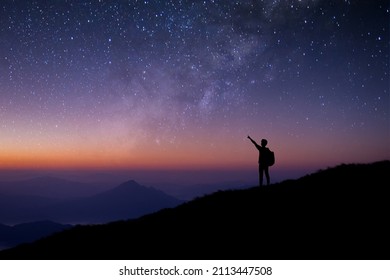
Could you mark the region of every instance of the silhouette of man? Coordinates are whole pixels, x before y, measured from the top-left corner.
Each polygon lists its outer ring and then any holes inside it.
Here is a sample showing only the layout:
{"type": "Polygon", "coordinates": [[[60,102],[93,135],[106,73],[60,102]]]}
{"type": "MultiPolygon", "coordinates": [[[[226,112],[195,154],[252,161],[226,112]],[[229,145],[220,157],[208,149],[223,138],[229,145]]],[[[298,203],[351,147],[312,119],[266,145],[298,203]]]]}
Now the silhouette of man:
{"type": "Polygon", "coordinates": [[[266,161],[266,157],[264,156],[269,150],[266,146],[268,142],[267,142],[266,138],[261,140],[261,145],[258,145],[250,136],[246,137],[253,143],[258,150],[259,152],[259,157],[258,161],[259,167],[259,186],[261,187],[263,184],[263,174],[265,174],[267,182],[267,186],[268,185],[270,184],[269,167],[266,161]]]}

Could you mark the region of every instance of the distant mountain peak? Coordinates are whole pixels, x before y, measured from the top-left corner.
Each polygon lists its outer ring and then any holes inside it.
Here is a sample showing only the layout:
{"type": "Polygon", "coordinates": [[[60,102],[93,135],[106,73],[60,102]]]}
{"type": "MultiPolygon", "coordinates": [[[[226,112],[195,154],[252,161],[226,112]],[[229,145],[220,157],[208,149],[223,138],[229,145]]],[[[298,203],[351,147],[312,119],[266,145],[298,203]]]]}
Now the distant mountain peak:
{"type": "Polygon", "coordinates": [[[118,191],[123,190],[121,191],[127,190],[125,191],[134,190],[149,189],[146,187],[141,185],[134,180],[130,180],[125,182],[120,184],[120,185],[115,188],[108,191],[107,191],[108,193],[114,191],[118,191]]]}
{"type": "Polygon", "coordinates": [[[137,187],[142,186],[134,180],[131,179],[131,180],[125,182],[120,185],[121,186],[133,186],[137,187]]]}

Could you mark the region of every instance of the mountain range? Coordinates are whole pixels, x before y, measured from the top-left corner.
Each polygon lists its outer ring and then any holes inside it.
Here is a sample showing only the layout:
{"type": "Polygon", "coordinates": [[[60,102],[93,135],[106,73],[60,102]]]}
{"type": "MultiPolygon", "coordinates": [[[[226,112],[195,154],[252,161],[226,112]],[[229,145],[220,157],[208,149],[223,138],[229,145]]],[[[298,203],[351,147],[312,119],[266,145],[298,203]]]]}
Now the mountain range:
{"type": "Polygon", "coordinates": [[[0,252],[0,259],[103,259],[143,259],[147,260],[160,259],[275,259],[321,259],[353,259],[390,259],[390,249],[388,222],[389,180],[390,160],[367,164],[344,164],[312,173],[295,180],[288,180],[265,187],[254,187],[242,190],[219,191],[181,204],[172,208],[168,208],[137,218],[118,221],[105,224],[84,226],[80,225],[32,243],[22,245],[0,252]]]}
{"type": "Polygon", "coordinates": [[[49,220],[58,223],[81,224],[104,223],[117,220],[135,218],[164,208],[176,206],[184,202],[156,189],[139,185],[136,181],[130,180],[112,189],[94,195],[78,198],[69,198],[47,197],[28,195],[8,195],[4,194],[0,195],[0,222],[4,224],[15,224],[45,220],[49,220]]]}

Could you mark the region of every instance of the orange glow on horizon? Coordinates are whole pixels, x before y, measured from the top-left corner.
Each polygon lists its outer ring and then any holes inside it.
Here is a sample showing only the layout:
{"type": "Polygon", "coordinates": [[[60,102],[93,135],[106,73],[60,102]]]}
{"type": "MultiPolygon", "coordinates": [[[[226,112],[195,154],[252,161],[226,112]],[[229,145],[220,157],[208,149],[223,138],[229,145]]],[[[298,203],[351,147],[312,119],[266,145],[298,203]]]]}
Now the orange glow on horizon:
{"type": "Polygon", "coordinates": [[[27,168],[40,169],[66,169],[70,168],[81,169],[121,169],[125,168],[148,169],[176,169],[219,168],[240,168],[252,165],[256,155],[249,156],[236,155],[230,158],[223,150],[212,151],[199,148],[192,149],[187,149],[184,147],[168,150],[163,148],[160,151],[157,147],[149,150],[144,149],[136,150],[129,149],[124,151],[118,150],[94,151],[91,149],[79,150],[39,151],[30,150],[2,152],[0,156],[0,168],[13,169],[27,168]]]}
{"type": "MultiPolygon", "coordinates": [[[[172,143],[165,141],[160,142],[154,139],[138,139],[138,141],[115,141],[115,137],[97,138],[93,141],[83,141],[79,139],[65,138],[61,145],[57,142],[37,144],[24,142],[22,146],[14,142],[4,142],[0,150],[0,169],[108,169],[162,169],[166,170],[171,169],[185,170],[194,169],[228,169],[257,168],[258,150],[244,137],[231,138],[210,134],[202,134],[197,138],[183,137],[172,143]],[[229,139],[223,142],[218,139],[229,139]]],[[[325,168],[343,163],[372,162],[378,160],[386,159],[386,154],[380,148],[370,153],[363,151],[359,153],[353,152],[360,149],[358,143],[349,142],[347,147],[339,145],[324,145],[316,139],[307,138],[302,140],[275,135],[268,137],[270,149],[275,150],[276,162],[272,169],[299,168],[325,168]]],[[[261,136],[255,135],[253,139],[260,140],[261,136]]]]}

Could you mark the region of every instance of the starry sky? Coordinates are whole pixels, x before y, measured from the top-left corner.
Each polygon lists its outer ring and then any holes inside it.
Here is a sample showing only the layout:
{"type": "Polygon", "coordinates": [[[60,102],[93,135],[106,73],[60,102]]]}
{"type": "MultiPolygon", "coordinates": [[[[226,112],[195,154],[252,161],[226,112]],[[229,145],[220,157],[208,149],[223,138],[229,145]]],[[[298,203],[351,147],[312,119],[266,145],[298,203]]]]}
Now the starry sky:
{"type": "Polygon", "coordinates": [[[139,1],[3,0],[0,5],[0,168],[153,169],[243,169],[257,166],[257,151],[247,138],[248,134],[257,141],[267,138],[269,147],[276,153],[275,169],[325,167],[343,163],[371,162],[390,158],[389,43],[389,1],[353,0],[217,0],[197,1],[175,0],[160,1],[148,0],[139,1]]]}

